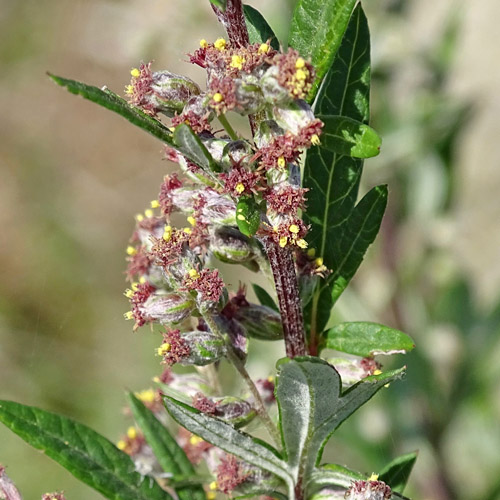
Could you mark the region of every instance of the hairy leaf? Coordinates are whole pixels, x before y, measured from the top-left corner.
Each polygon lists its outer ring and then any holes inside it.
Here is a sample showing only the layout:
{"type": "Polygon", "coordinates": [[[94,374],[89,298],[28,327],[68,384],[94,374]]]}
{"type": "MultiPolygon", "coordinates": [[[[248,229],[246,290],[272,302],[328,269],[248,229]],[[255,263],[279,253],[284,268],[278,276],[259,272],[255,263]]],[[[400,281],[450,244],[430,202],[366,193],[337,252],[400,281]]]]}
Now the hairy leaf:
{"type": "Polygon", "coordinates": [[[159,121],[143,112],[142,110],[132,106],[124,99],[106,88],[100,88],[54,75],[49,73],[49,77],[55,82],[60,85],[67,88],[71,93],[81,96],[104,107],[117,113],[135,125],[149,133],[169,145],[174,146],[172,134],[168,128],[159,121]]]}
{"type": "Polygon", "coordinates": [[[244,5],[244,12],[249,38],[251,44],[258,43],[266,43],[270,39],[270,44],[275,50],[279,50],[279,42],[270,26],[260,12],[256,9],[249,5],[244,5]]]}
{"type": "Polygon", "coordinates": [[[93,430],[68,418],[36,408],[9,401],[0,401],[0,421],[32,446],[40,450],[66,468],[77,478],[98,491],[107,498],[118,500],[167,500],[172,498],[169,494],[161,489],[156,482],[147,480],[135,471],[134,464],[128,455],[121,451],[111,442],[93,430]]]}
{"type": "Polygon", "coordinates": [[[327,150],[342,155],[351,156],[357,158],[368,158],[378,155],[380,151],[381,139],[375,130],[365,124],[353,119],[344,116],[334,115],[317,115],[317,118],[323,121],[324,127],[321,136],[321,147],[327,150]]]}
{"type": "Polygon", "coordinates": [[[252,287],[255,294],[261,305],[266,306],[278,312],[280,311],[275,301],[267,291],[263,288],[256,284],[252,284],[252,287]]]}
{"type": "MultiPolygon", "coordinates": [[[[191,477],[195,476],[195,471],[193,466],[182,449],[171,435],[168,430],[140,400],[131,393],[129,393],[128,398],[135,420],[145,436],[147,442],[151,447],[160,465],[165,472],[172,473],[175,481],[175,476],[186,477],[191,477]]],[[[181,487],[176,487],[176,492],[180,500],[206,500],[206,496],[203,488],[199,485],[190,485],[188,484],[181,487]]]]}
{"type": "Polygon", "coordinates": [[[347,322],[336,325],[323,333],[323,347],[333,349],[350,354],[366,357],[381,354],[386,354],[405,353],[413,349],[415,346],[412,339],[407,335],[400,331],[380,324],[369,322],[347,322]]]}
{"type": "MultiPolygon", "coordinates": [[[[357,207],[357,214],[354,218],[355,207],[363,164],[362,160],[334,153],[320,146],[309,150],[306,158],[304,170],[304,187],[308,188],[308,208],[305,214],[305,220],[311,227],[307,237],[310,246],[316,249],[317,255],[323,258],[325,266],[337,274],[330,275],[327,281],[321,279],[312,292],[313,300],[309,301],[305,313],[313,332],[321,331],[328,320],[332,306],[358,267],[352,268],[347,273],[337,268],[343,257],[339,252],[345,249],[358,254],[357,264],[361,262],[364,253],[379,230],[373,219],[376,214],[381,218],[382,213],[373,214],[370,222],[373,230],[367,232],[368,226],[363,226],[365,234],[360,239],[355,231],[346,229],[356,220],[359,228],[361,207],[357,207]],[[336,284],[335,296],[332,296],[332,287],[336,284]]],[[[369,34],[367,22],[360,4],[354,11],[335,59],[324,80],[314,106],[315,113],[326,115],[342,115],[367,124],[369,115],[370,55],[369,34]]]]}
{"type": "Polygon", "coordinates": [[[325,361],[315,357],[298,357],[291,360],[285,359],[278,365],[279,371],[276,393],[280,415],[281,430],[285,453],[294,478],[307,477],[319,462],[323,448],[334,431],[342,422],[367,401],[382,387],[391,381],[401,377],[403,369],[376,376],[367,377],[343,393],[341,391],[341,379],[335,369],[325,361]]]}
{"type": "Polygon", "coordinates": [[[182,154],[205,170],[207,173],[220,170],[219,167],[212,157],[210,153],[200,139],[187,124],[183,123],[176,127],[173,136],[175,146],[182,154]]]}
{"type": "Polygon", "coordinates": [[[295,49],[305,58],[310,59],[316,70],[316,80],[308,97],[309,102],[313,101],[322,80],[329,69],[340,45],[345,31],[357,0],[298,0],[292,17],[289,41],[289,45],[295,49]]]}
{"type": "Polygon", "coordinates": [[[402,494],[410,475],[412,469],[416,461],[418,454],[417,452],[413,452],[398,457],[385,466],[379,474],[379,479],[383,481],[390,486],[393,491],[402,494]]]}
{"type": "Polygon", "coordinates": [[[336,486],[348,489],[353,481],[367,479],[364,475],[346,468],[340,465],[334,464],[324,464],[319,467],[314,469],[309,477],[307,488],[308,495],[310,495],[323,488],[331,486],[336,486]]]}
{"type": "Polygon", "coordinates": [[[274,474],[285,482],[289,490],[293,487],[287,465],[279,456],[278,452],[268,444],[241,431],[218,419],[199,412],[195,409],[172,398],[166,396],[163,400],[168,411],[174,420],[194,434],[208,442],[241,459],[274,474]]]}

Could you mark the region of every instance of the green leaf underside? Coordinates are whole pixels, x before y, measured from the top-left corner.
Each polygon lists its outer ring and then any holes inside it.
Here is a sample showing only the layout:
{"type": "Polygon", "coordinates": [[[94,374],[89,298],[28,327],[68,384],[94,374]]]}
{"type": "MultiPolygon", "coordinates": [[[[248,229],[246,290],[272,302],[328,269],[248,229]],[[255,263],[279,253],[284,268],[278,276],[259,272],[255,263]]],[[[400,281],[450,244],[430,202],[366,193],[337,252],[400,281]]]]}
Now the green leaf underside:
{"type": "Polygon", "coordinates": [[[251,44],[258,43],[266,43],[269,39],[272,48],[279,51],[279,42],[270,26],[260,12],[256,9],[249,5],[243,5],[244,12],[249,38],[251,44]]]}
{"type": "Polygon", "coordinates": [[[381,139],[377,132],[369,126],[358,121],[347,117],[335,115],[317,115],[316,117],[325,123],[321,135],[321,147],[337,154],[351,156],[357,158],[369,158],[378,155],[380,151],[381,139]]]}
{"type": "Polygon", "coordinates": [[[180,151],[185,156],[209,173],[213,171],[218,171],[219,167],[213,159],[211,155],[200,139],[187,124],[183,123],[176,127],[173,135],[173,139],[176,149],[180,151]]]}
{"type": "Polygon", "coordinates": [[[404,353],[412,350],[415,346],[413,340],[407,335],[400,331],[380,324],[369,322],[347,322],[336,325],[323,333],[323,347],[359,356],[365,357],[380,354],[385,354],[404,353]]]}
{"type": "Polygon", "coordinates": [[[263,288],[256,284],[252,284],[252,287],[255,294],[261,305],[266,306],[278,312],[280,311],[275,301],[267,291],[263,288]]]}
{"type": "MultiPolygon", "coordinates": [[[[316,249],[316,254],[323,258],[324,265],[333,272],[324,280],[320,280],[305,310],[305,317],[311,324],[311,329],[316,332],[323,330],[328,320],[332,306],[345,288],[359,266],[368,247],[376,236],[385,207],[387,192],[385,187],[373,188],[356,207],[358,191],[363,165],[362,160],[331,152],[320,146],[308,150],[304,170],[304,187],[308,188],[308,208],[304,215],[306,222],[311,226],[307,238],[310,246],[316,249]]],[[[369,116],[370,55],[369,34],[366,18],[359,4],[354,11],[335,59],[323,82],[314,106],[315,113],[323,115],[340,115],[367,124],[369,116]]]]}
{"type": "Polygon", "coordinates": [[[379,479],[383,481],[390,486],[393,491],[402,494],[406,485],[412,469],[416,461],[418,454],[417,452],[413,452],[398,457],[385,466],[379,474],[379,479]]]}
{"type": "Polygon", "coordinates": [[[316,71],[316,80],[308,97],[309,103],[312,101],[324,76],[329,69],[340,45],[349,22],[350,17],[357,0],[298,0],[292,18],[289,39],[289,45],[298,51],[303,58],[310,59],[316,71]]]}
{"type": "Polygon", "coordinates": [[[162,490],[156,482],[146,479],[135,471],[134,464],[128,455],[121,451],[111,442],[91,429],[68,418],[36,408],[9,401],[0,401],[0,421],[32,446],[40,450],[63,466],[77,478],[98,491],[107,498],[117,500],[168,500],[172,498],[168,493],[162,490]]]}
{"type": "Polygon", "coordinates": [[[102,89],[76,81],[53,75],[49,73],[51,79],[61,86],[65,87],[72,93],[83,97],[106,108],[115,112],[134,124],[170,146],[174,146],[172,134],[168,128],[160,122],[137,108],[133,107],[125,100],[108,89],[102,89]]]}
{"type": "Polygon", "coordinates": [[[245,236],[253,236],[257,231],[260,225],[261,213],[259,208],[253,198],[245,197],[241,197],[236,208],[236,221],[239,229],[245,236]]]}
{"type": "Polygon", "coordinates": [[[290,490],[291,486],[291,479],[287,465],[278,455],[277,451],[266,443],[245,433],[218,419],[199,412],[195,409],[172,398],[165,396],[164,401],[166,407],[172,418],[188,430],[206,441],[247,462],[270,472],[274,474],[285,482],[290,490]]]}
{"type": "Polygon", "coordinates": [[[285,453],[294,478],[308,476],[319,462],[323,448],[335,429],[350,415],[367,401],[381,388],[389,382],[401,377],[402,369],[377,376],[368,377],[341,394],[341,380],[335,369],[325,361],[314,357],[297,357],[290,361],[285,360],[278,366],[279,372],[276,394],[280,415],[281,430],[285,453]]]}
{"type": "MultiPolygon", "coordinates": [[[[193,466],[182,449],[171,435],[168,430],[140,400],[131,393],[129,393],[128,398],[135,420],[142,431],[148,443],[151,447],[160,465],[165,472],[172,473],[175,481],[175,476],[192,477],[196,474],[193,466]]],[[[176,492],[180,500],[206,500],[206,496],[203,488],[199,485],[188,485],[180,487],[176,487],[176,492]]]]}

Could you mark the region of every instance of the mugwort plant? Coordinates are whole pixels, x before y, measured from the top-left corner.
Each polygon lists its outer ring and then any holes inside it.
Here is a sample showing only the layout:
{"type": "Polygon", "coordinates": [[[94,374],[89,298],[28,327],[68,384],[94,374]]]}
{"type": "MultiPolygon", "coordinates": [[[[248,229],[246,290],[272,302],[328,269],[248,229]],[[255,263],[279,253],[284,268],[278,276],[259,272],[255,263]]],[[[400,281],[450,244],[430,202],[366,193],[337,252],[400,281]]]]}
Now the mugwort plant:
{"type": "MultiPolygon", "coordinates": [[[[237,0],[211,0],[215,15],[227,32],[227,38],[201,42],[189,55],[189,61],[206,71],[205,86],[145,62],[132,69],[125,100],[109,90],[50,75],[58,85],[116,112],[163,142],[167,158],[178,165],[177,172],[166,175],[151,206],[135,218],[135,227],[127,251],[129,318],[135,330],[152,324],[158,332],[157,354],[164,368],[153,389],[129,395],[129,405],[137,426],[131,427],[116,445],[82,424],[39,409],[5,401],[0,402],[0,420],[32,445],[43,451],[107,498],[126,500],[204,500],[224,497],[302,500],[338,499],[379,500],[402,498],[402,492],[416,456],[413,452],[398,458],[376,473],[364,474],[321,460],[325,447],[339,425],[384,387],[403,376],[405,368],[384,372],[375,356],[411,351],[414,342],[404,333],[379,324],[364,322],[330,323],[331,310],[357,269],[379,229],[387,199],[387,186],[375,186],[357,201],[363,160],[379,153],[381,139],[369,125],[370,45],[367,23],[361,4],[353,0],[298,0],[291,23],[288,48],[280,44],[261,13],[237,0]],[[286,355],[255,381],[246,369],[253,339],[284,343],[286,355]],[[241,266],[269,277],[270,291],[253,284],[258,303],[251,302],[246,284],[229,290],[217,262],[241,266]],[[248,389],[238,396],[228,393],[219,379],[219,367],[229,362],[248,389]],[[230,124],[234,113],[248,117],[248,129],[242,133],[230,124]],[[176,371],[177,364],[192,367],[192,371],[176,371]],[[172,419],[179,424],[178,431],[172,431],[172,419]]],[[[15,500],[21,495],[0,468],[0,498],[15,500]]],[[[43,495],[44,500],[65,498],[61,493],[43,495]]]]}

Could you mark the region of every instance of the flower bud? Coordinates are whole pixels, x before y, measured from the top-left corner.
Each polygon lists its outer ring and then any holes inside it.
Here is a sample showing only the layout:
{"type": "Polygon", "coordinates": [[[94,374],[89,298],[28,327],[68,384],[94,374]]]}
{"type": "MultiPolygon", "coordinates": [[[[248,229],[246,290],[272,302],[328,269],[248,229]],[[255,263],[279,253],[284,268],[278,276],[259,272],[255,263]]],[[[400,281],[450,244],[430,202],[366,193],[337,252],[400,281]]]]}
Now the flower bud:
{"type": "Polygon", "coordinates": [[[244,328],[248,336],[262,340],[278,340],[283,338],[283,329],[280,314],[267,306],[252,304],[246,306],[240,307],[235,314],[235,318],[244,328]]]}
{"type": "Polygon", "coordinates": [[[184,342],[190,349],[190,353],[178,362],[183,365],[191,365],[202,366],[214,363],[225,356],[226,348],[224,340],[221,337],[210,332],[196,330],[182,333],[181,337],[184,342]]]}
{"type": "Polygon", "coordinates": [[[382,481],[374,480],[359,480],[353,482],[351,486],[347,491],[344,498],[347,500],[389,500],[392,496],[392,492],[390,487],[382,481]]]}
{"type": "Polygon", "coordinates": [[[219,398],[208,398],[201,393],[197,393],[193,399],[193,406],[202,412],[221,419],[237,428],[247,425],[257,415],[255,410],[249,402],[242,399],[230,396],[219,398]]]}
{"type": "Polygon", "coordinates": [[[223,262],[236,264],[247,262],[253,259],[255,255],[251,244],[249,238],[244,235],[236,228],[229,226],[217,226],[210,236],[210,249],[217,258],[223,262]]]}
{"type": "Polygon", "coordinates": [[[190,315],[195,306],[193,300],[177,294],[167,294],[153,293],[140,307],[141,311],[145,317],[153,321],[157,321],[161,324],[167,325],[180,323],[190,315]]]}
{"type": "Polygon", "coordinates": [[[234,111],[242,115],[247,115],[257,113],[262,110],[265,104],[264,96],[259,84],[260,84],[260,79],[250,74],[246,74],[241,78],[235,79],[235,96],[236,104],[234,111]]]}
{"type": "Polygon", "coordinates": [[[286,130],[291,132],[295,135],[299,134],[300,129],[304,128],[311,124],[315,119],[314,114],[310,106],[304,100],[296,100],[285,103],[280,106],[276,106],[273,110],[273,116],[278,125],[286,130]]]}
{"type": "Polygon", "coordinates": [[[272,64],[265,72],[261,78],[259,83],[263,93],[263,97],[266,102],[274,106],[280,104],[291,101],[291,98],[288,90],[279,83],[279,75],[280,69],[276,66],[272,64]]]}

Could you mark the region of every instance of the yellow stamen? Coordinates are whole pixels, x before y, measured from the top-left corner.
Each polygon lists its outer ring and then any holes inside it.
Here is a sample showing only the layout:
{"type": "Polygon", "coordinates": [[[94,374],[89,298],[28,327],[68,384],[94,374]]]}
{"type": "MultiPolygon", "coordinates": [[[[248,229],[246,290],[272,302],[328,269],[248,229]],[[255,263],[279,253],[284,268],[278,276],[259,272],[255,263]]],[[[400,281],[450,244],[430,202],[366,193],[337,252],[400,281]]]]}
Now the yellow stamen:
{"type": "Polygon", "coordinates": [[[244,187],[243,183],[238,183],[235,187],[235,191],[239,194],[243,193],[245,190],[245,185],[244,187]]]}
{"type": "Polygon", "coordinates": [[[322,257],[317,257],[319,258],[316,258],[314,262],[317,267],[321,267],[323,265],[324,261],[322,257]]]}
{"type": "Polygon", "coordinates": [[[132,440],[137,438],[137,430],[136,428],[131,426],[127,430],[127,435],[129,439],[133,439],[132,440]]]}
{"type": "Polygon", "coordinates": [[[193,268],[194,269],[190,269],[188,272],[189,277],[193,279],[196,279],[200,277],[200,275],[197,270],[193,268]]]}
{"type": "Polygon", "coordinates": [[[306,71],[302,70],[303,69],[298,69],[295,74],[296,79],[302,81],[306,80],[307,76],[307,75],[306,71]]]}
{"type": "Polygon", "coordinates": [[[133,68],[130,73],[132,77],[137,78],[139,77],[141,73],[139,69],[137,68],[133,68]]]}
{"type": "Polygon", "coordinates": [[[286,166],[286,162],[283,156],[282,156],[278,158],[277,163],[278,167],[280,168],[284,168],[286,166]]]}
{"type": "Polygon", "coordinates": [[[167,242],[171,239],[173,230],[172,231],[172,227],[170,225],[166,225],[164,229],[163,239],[167,242]]]}
{"type": "Polygon", "coordinates": [[[151,403],[155,401],[155,396],[156,398],[155,391],[152,389],[147,389],[142,391],[134,393],[137,398],[143,402],[149,402],[151,403]]]}
{"type": "Polygon", "coordinates": [[[134,296],[134,292],[132,290],[128,289],[124,292],[125,298],[126,296],[129,300],[130,299],[134,296]]]}
{"type": "Polygon", "coordinates": [[[263,43],[259,46],[258,53],[260,54],[264,54],[268,52],[270,48],[269,44],[263,43]]]}
{"type": "Polygon", "coordinates": [[[303,249],[306,249],[308,246],[308,244],[306,240],[304,239],[300,239],[296,241],[297,246],[303,249]]]}
{"type": "Polygon", "coordinates": [[[142,222],[144,220],[144,216],[141,214],[137,214],[135,217],[136,221],[138,222],[142,222]]]}
{"type": "Polygon", "coordinates": [[[316,253],[316,249],[314,248],[312,248],[308,250],[307,255],[309,258],[313,258],[314,257],[316,253]]]}
{"type": "Polygon", "coordinates": [[[124,313],[124,317],[126,320],[130,320],[134,319],[133,314],[133,312],[131,311],[127,311],[129,312],[124,313]]]}
{"type": "Polygon", "coordinates": [[[272,382],[274,381],[274,377],[273,376],[269,376],[267,379],[268,382],[272,382]]]}
{"type": "Polygon", "coordinates": [[[163,343],[160,347],[157,348],[157,354],[160,356],[165,356],[171,349],[171,344],[167,343],[163,343]]]}
{"type": "Polygon", "coordinates": [[[320,140],[318,135],[316,134],[314,134],[311,138],[311,144],[315,146],[316,146],[320,144],[320,140]]]}
{"type": "Polygon", "coordinates": [[[126,252],[129,256],[133,256],[133,255],[137,254],[137,249],[131,246],[128,246],[126,250],[126,252]]]}
{"type": "Polygon", "coordinates": [[[146,279],[144,276],[141,276],[139,279],[139,283],[142,284],[146,283],[147,280],[146,279]]]}
{"type": "Polygon", "coordinates": [[[209,485],[209,489],[213,491],[217,489],[218,487],[218,485],[216,481],[212,481],[209,485]]]}
{"type": "Polygon", "coordinates": [[[376,369],[375,371],[374,369],[373,375],[378,375],[382,374],[382,371],[380,369],[376,369]]]}
{"type": "Polygon", "coordinates": [[[193,435],[193,436],[190,437],[189,441],[191,445],[195,445],[199,444],[204,440],[198,436],[193,435]]]}
{"type": "Polygon", "coordinates": [[[130,95],[134,93],[134,89],[133,85],[127,85],[125,88],[125,93],[128,95],[130,95]]]}
{"type": "Polygon", "coordinates": [[[214,47],[219,50],[222,51],[226,48],[226,40],[222,38],[218,38],[214,43],[214,47]]]}
{"type": "Polygon", "coordinates": [[[379,477],[379,475],[374,473],[372,473],[369,479],[369,481],[377,481],[379,477]]]}
{"type": "Polygon", "coordinates": [[[206,496],[207,500],[215,500],[216,498],[216,492],[212,491],[210,491],[206,493],[206,496]]]}
{"type": "Polygon", "coordinates": [[[189,216],[188,215],[187,220],[193,227],[196,226],[196,220],[193,216],[189,216]]]}
{"type": "Polygon", "coordinates": [[[232,55],[231,60],[230,67],[235,68],[239,70],[242,70],[243,68],[243,64],[245,63],[245,59],[241,56],[236,54],[234,55],[232,55]]]}
{"type": "Polygon", "coordinates": [[[215,93],[213,96],[213,98],[214,102],[219,103],[223,101],[223,97],[221,93],[215,93]]]}
{"type": "Polygon", "coordinates": [[[118,449],[122,450],[123,451],[127,446],[125,441],[123,440],[119,440],[116,445],[118,449]]]}
{"type": "Polygon", "coordinates": [[[184,233],[190,235],[188,234],[192,234],[192,229],[190,227],[186,227],[182,229],[184,230],[183,231],[184,233]]]}
{"type": "Polygon", "coordinates": [[[288,238],[285,236],[284,236],[279,239],[279,246],[283,248],[284,247],[285,247],[288,241],[288,238]]]}
{"type": "Polygon", "coordinates": [[[146,218],[149,218],[153,217],[153,210],[151,209],[147,209],[146,208],[145,213],[146,218]]]}
{"type": "Polygon", "coordinates": [[[290,232],[295,234],[299,233],[300,229],[296,224],[293,224],[289,226],[289,230],[290,232]]]}
{"type": "Polygon", "coordinates": [[[154,208],[159,208],[160,206],[160,204],[158,200],[152,200],[150,203],[151,208],[156,209],[154,208]]]}
{"type": "Polygon", "coordinates": [[[200,47],[202,48],[206,48],[208,47],[208,43],[206,39],[201,39],[199,43],[200,47]]]}
{"type": "Polygon", "coordinates": [[[133,282],[132,284],[131,282],[131,287],[132,291],[136,292],[138,289],[138,284],[137,282],[133,282]]]}
{"type": "Polygon", "coordinates": [[[301,57],[300,57],[296,60],[295,67],[298,69],[303,68],[305,65],[305,60],[301,57]]]}

